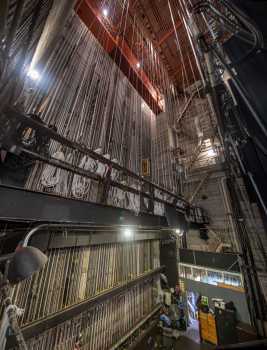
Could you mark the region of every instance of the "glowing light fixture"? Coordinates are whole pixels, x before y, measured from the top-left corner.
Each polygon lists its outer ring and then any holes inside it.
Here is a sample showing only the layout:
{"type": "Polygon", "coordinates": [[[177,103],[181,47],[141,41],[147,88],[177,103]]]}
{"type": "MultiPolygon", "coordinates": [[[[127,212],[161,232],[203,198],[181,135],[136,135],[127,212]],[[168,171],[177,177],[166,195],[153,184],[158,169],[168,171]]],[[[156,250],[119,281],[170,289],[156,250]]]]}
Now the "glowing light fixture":
{"type": "Polygon", "coordinates": [[[31,69],[31,67],[28,71],[27,76],[31,79],[35,81],[41,80],[40,79],[41,77],[39,72],[35,69],[31,69]]]}
{"type": "Polygon", "coordinates": [[[208,150],[207,153],[209,157],[213,157],[216,156],[216,153],[213,148],[212,148],[208,150]]]}
{"type": "Polygon", "coordinates": [[[129,239],[133,237],[133,230],[130,228],[126,228],[123,230],[123,234],[125,238],[129,239]]]}
{"type": "Polygon", "coordinates": [[[139,63],[138,61],[136,65],[136,66],[138,70],[141,66],[140,61],[139,63]]]}
{"type": "Polygon", "coordinates": [[[176,229],[175,230],[175,234],[176,234],[180,237],[184,236],[183,235],[183,231],[179,228],[178,228],[176,229]]]}
{"type": "Polygon", "coordinates": [[[104,8],[102,12],[105,18],[106,17],[107,17],[109,12],[107,8],[104,8]]]}

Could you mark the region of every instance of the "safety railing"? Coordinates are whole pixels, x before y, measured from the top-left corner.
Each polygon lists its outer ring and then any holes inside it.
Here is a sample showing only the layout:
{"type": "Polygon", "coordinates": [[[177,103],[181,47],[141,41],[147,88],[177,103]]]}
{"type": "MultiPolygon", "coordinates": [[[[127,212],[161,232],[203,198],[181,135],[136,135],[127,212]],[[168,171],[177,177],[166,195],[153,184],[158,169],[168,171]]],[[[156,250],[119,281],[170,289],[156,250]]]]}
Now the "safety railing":
{"type": "MultiPolygon", "coordinates": [[[[23,155],[34,161],[40,161],[43,165],[43,171],[51,174],[56,173],[57,169],[61,169],[65,173],[64,182],[60,183],[60,193],[62,196],[73,197],[73,184],[79,182],[79,186],[74,187],[84,194],[81,199],[88,200],[86,189],[93,188],[94,192],[94,201],[115,206],[127,208],[139,212],[147,212],[159,215],[164,215],[164,205],[171,205],[184,212],[188,207],[188,203],[181,197],[163,188],[143,177],[138,175],[115,162],[87,148],[60,135],[55,131],[38,122],[32,118],[19,112],[13,108],[7,108],[0,116],[1,124],[5,126],[0,134],[0,146],[7,150],[14,153],[23,155]],[[69,152],[69,160],[62,160],[61,157],[52,157],[47,155],[47,152],[42,152],[42,143],[38,149],[27,148],[22,141],[26,133],[32,133],[35,132],[44,143],[56,142],[66,149],[65,153],[69,152]],[[75,164],[72,160],[77,152],[85,157],[88,164],[94,164],[94,167],[82,167],[75,164]],[[131,186],[127,185],[123,179],[130,179],[131,186]],[[95,167],[99,170],[95,171],[95,167]]],[[[50,192],[48,187],[45,192],[50,192]]],[[[37,175],[33,175],[33,180],[36,176],[37,175]]]]}

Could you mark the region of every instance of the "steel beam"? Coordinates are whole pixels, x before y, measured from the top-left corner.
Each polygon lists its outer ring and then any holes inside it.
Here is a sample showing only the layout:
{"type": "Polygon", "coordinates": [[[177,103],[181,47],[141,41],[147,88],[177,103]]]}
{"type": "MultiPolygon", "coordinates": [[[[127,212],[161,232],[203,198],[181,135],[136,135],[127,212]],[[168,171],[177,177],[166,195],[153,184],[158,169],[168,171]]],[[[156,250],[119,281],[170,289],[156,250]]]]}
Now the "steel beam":
{"type": "Polygon", "coordinates": [[[102,46],[111,56],[115,49],[116,52],[116,57],[121,57],[125,60],[118,59],[120,63],[119,68],[128,76],[130,76],[129,71],[131,71],[135,78],[131,81],[134,86],[155,113],[158,114],[163,111],[163,106],[161,101],[161,97],[157,89],[154,87],[149,78],[142,68],[137,68],[137,64],[140,60],[136,57],[124,39],[119,36],[114,36],[114,34],[109,31],[103,20],[103,17],[95,1],[93,0],[84,0],[77,9],[77,13],[102,46]]]}
{"type": "Polygon", "coordinates": [[[182,21],[180,20],[178,20],[175,25],[175,28],[173,27],[168,31],[164,34],[158,42],[157,45],[160,46],[169,38],[174,34],[175,30],[179,29],[182,25],[182,21]]]}
{"type": "Polygon", "coordinates": [[[158,216],[147,214],[141,214],[137,216],[129,210],[102,205],[84,201],[64,198],[51,194],[47,194],[40,192],[36,192],[14,187],[0,185],[0,196],[2,205],[0,205],[0,219],[8,221],[33,222],[51,222],[91,224],[106,225],[139,225],[143,227],[152,227],[159,228],[168,226],[165,217],[158,216]]]}

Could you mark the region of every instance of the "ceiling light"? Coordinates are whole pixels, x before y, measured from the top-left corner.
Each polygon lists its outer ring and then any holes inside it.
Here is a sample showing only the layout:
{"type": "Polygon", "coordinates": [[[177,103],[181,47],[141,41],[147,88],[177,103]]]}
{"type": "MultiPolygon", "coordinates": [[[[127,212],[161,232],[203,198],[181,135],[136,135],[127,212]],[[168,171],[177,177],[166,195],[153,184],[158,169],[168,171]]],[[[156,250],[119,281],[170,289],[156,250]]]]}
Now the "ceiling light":
{"type": "Polygon", "coordinates": [[[107,8],[104,8],[102,12],[105,17],[107,17],[109,12],[107,8]]]}
{"type": "Polygon", "coordinates": [[[35,69],[32,69],[30,68],[27,73],[27,76],[31,79],[35,81],[36,81],[40,80],[40,76],[41,77],[39,72],[35,69]]]}

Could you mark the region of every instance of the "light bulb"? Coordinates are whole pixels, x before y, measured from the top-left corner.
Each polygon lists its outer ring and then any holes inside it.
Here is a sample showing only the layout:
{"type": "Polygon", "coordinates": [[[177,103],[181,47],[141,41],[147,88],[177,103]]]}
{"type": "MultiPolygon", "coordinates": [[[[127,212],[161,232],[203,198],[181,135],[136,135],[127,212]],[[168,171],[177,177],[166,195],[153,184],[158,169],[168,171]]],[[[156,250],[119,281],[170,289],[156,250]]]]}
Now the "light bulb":
{"type": "Polygon", "coordinates": [[[41,80],[40,79],[41,77],[39,72],[35,69],[29,69],[27,75],[29,78],[35,81],[41,80]]]}

